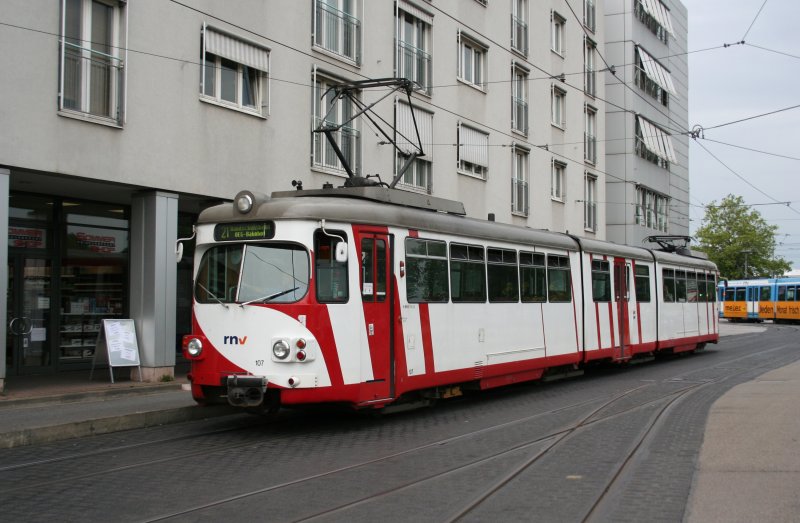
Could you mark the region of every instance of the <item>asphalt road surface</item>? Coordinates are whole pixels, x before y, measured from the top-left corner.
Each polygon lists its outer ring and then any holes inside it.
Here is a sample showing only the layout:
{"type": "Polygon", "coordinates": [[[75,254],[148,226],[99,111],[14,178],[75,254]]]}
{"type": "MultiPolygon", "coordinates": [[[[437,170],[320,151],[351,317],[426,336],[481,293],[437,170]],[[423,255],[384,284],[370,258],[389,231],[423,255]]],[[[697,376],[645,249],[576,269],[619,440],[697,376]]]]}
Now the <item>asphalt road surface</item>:
{"type": "Polygon", "coordinates": [[[684,515],[709,408],[724,392],[763,373],[800,359],[796,344],[798,327],[769,325],[753,329],[748,326],[695,354],[665,358],[644,364],[592,369],[582,377],[556,382],[524,384],[443,401],[432,407],[383,417],[322,409],[283,412],[274,420],[240,415],[0,451],[0,496],[4,521],[345,521],[349,522],[546,521],[681,521],[684,515]]]}

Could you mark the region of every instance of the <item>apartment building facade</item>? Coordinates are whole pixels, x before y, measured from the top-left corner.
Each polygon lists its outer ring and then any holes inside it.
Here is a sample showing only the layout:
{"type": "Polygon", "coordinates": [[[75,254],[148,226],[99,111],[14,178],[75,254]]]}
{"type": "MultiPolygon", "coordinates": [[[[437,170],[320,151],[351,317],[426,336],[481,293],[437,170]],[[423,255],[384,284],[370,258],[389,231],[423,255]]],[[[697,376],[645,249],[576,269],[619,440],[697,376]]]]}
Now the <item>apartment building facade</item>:
{"type": "MultiPolygon", "coordinates": [[[[398,77],[416,81],[412,102],[425,155],[415,160],[397,187],[462,201],[471,216],[605,239],[605,85],[596,72],[604,40],[602,4],[591,0],[303,0],[276,0],[127,2],[123,0],[62,0],[58,2],[7,0],[0,15],[0,63],[6,72],[0,79],[0,226],[0,272],[0,286],[6,285],[5,366],[0,368],[0,390],[6,377],[88,368],[94,360],[96,340],[104,319],[133,318],[146,380],[173,373],[179,337],[190,329],[191,247],[176,264],[175,240],[191,235],[191,223],[201,210],[245,188],[266,193],[290,189],[294,180],[308,188],[342,184],[347,172],[317,129],[321,124],[342,124],[335,136],[355,174],[390,180],[408,156],[388,145],[372,124],[354,116],[358,108],[332,96],[328,88],[342,82],[398,77]]],[[[395,94],[375,105],[376,112],[403,136],[411,136],[411,109],[403,97],[395,94]]],[[[367,105],[377,101],[385,92],[364,89],[358,99],[367,105]]]]}
{"type": "Polygon", "coordinates": [[[607,238],[611,241],[632,245],[642,245],[646,237],[656,235],[689,235],[688,106],[687,10],[679,0],[609,0],[605,2],[606,36],[606,58],[610,64],[615,64],[614,71],[605,73],[607,107],[606,128],[606,169],[610,174],[606,180],[606,198],[607,238]]]}

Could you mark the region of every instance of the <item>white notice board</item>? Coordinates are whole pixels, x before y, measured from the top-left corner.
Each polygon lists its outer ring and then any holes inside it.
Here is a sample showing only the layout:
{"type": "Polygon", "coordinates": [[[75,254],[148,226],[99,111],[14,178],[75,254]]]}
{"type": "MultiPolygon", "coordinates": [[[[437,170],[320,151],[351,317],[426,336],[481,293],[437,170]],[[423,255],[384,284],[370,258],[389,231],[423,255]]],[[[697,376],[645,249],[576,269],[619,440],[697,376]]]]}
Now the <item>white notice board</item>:
{"type": "Polygon", "coordinates": [[[139,377],[141,382],[141,373],[139,353],[134,321],[133,319],[103,319],[101,329],[98,335],[92,366],[92,375],[96,364],[108,364],[112,383],[114,382],[113,367],[127,367],[134,366],[139,367],[139,377]]]}

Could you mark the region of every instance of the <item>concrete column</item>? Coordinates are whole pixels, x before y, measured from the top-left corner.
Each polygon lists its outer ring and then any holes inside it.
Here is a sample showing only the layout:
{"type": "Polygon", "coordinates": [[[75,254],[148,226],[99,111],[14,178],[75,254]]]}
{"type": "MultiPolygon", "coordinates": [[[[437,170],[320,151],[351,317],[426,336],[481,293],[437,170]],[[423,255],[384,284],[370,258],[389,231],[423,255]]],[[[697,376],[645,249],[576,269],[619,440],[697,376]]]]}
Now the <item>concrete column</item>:
{"type": "MultiPolygon", "coordinates": [[[[176,345],[176,305],[177,265],[174,252],[177,238],[178,206],[178,195],[154,191],[135,194],[132,202],[130,242],[130,311],[135,323],[142,366],[142,378],[146,381],[159,381],[166,376],[174,377],[176,345]]],[[[132,370],[132,379],[139,379],[137,368],[132,370]]]]}
{"type": "Polygon", "coordinates": [[[0,168],[0,340],[4,340],[0,344],[0,392],[4,391],[7,370],[5,362],[8,349],[5,342],[7,334],[7,300],[6,298],[8,290],[8,239],[9,203],[9,192],[10,170],[5,168],[0,168]]]}

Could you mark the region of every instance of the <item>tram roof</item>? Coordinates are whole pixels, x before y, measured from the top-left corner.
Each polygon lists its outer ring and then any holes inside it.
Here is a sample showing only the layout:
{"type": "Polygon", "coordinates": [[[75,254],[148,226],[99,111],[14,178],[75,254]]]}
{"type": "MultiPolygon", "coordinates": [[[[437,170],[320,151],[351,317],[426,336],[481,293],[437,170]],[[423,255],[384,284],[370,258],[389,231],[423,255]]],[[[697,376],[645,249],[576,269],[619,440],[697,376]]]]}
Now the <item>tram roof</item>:
{"type": "Polygon", "coordinates": [[[284,220],[289,219],[324,220],[397,227],[444,234],[546,247],[570,251],[580,250],[649,261],[654,259],[662,263],[673,263],[713,271],[717,267],[707,259],[590,239],[573,237],[567,234],[466,217],[461,203],[420,194],[380,187],[352,187],[346,188],[274,192],[271,198],[264,195],[256,195],[253,210],[246,214],[239,213],[232,202],[205,209],[198,218],[198,224],[211,223],[262,220],[284,220]]]}
{"type": "MultiPolygon", "coordinates": [[[[198,224],[207,223],[261,220],[307,219],[359,223],[397,227],[490,240],[506,241],[573,251],[578,251],[578,243],[570,236],[555,232],[465,217],[456,212],[433,211],[436,206],[424,207],[397,203],[396,191],[386,195],[387,188],[361,188],[280,192],[274,193],[272,198],[258,199],[252,211],[246,214],[239,213],[231,202],[203,210],[198,219],[198,224]],[[377,191],[367,191],[363,189],[380,189],[377,191]],[[379,196],[374,198],[370,192],[379,196]]],[[[427,200],[438,200],[422,195],[415,195],[427,200]]]]}

